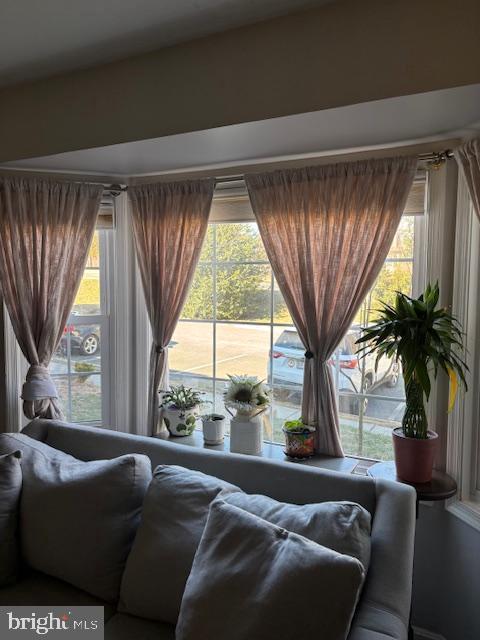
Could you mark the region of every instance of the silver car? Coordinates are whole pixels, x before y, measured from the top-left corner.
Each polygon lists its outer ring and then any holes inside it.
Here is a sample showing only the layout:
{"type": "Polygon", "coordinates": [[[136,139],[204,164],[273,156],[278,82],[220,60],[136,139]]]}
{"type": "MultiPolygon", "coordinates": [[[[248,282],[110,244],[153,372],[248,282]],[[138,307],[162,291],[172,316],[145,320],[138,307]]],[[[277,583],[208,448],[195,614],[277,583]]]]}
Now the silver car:
{"type": "MultiPolygon", "coordinates": [[[[335,385],[339,393],[339,407],[342,412],[357,415],[359,411],[361,402],[366,410],[368,398],[359,399],[356,394],[361,393],[368,394],[381,385],[392,387],[397,385],[400,375],[400,363],[387,358],[381,358],[375,372],[375,356],[368,356],[364,358],[359,358],[356,353],[357,349],[355,342],[361,335],[361,328],[353,326],[344,337],[329,361],[335,385]]],[[[292,400],[298,401],[303,383],[304,357],[305,349],[295,328],[288,328],[283,331],[275,342],[269,366],[269,378],[274,389],[274,394],[277,399],[292,400]]]]}

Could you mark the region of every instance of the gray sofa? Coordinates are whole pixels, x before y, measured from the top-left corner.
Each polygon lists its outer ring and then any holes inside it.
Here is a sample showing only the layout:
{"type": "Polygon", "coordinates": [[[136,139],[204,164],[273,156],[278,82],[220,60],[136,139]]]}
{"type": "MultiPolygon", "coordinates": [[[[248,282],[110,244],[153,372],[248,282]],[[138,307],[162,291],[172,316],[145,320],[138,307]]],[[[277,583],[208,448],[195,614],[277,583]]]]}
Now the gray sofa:
{"type": "MultiPolygon", "coordinates": [[[[349,640],[405,640],[408,636],[408,623],[410,610],[415,520],[415,492],[405,485],[365,477],[355,476],[259,458],[193,448],[166,441],[120,433],[105,429],[85,427],[46,420],[35,420],[25,427],[23,433],[82,460],[108,459],[128,453],[146,453],[154,467],[160,464],[173,464],[186,467],[219,477],[238,486],[248,493],[261,493],[281,501],[301,504],[337,500],[348,500],[358,502],[372,514],[371,564],[349,636],[349,640]]],[[[19,583],[0,590],[0,605],[64,605],[103,604],[90,595],[58,580],[38,573],[30,573],[19,583]]],[[[173,626],[138,618],[117,612],[113,606],[105,604],[106,640],[174,640],[175,634],[173,626]]]]}

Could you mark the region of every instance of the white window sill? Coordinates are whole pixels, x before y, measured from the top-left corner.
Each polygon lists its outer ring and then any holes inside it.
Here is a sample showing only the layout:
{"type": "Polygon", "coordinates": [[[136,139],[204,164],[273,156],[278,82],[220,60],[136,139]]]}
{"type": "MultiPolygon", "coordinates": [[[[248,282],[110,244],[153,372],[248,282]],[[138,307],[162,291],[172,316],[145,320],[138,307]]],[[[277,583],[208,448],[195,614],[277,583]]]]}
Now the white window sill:
{"type": "Polygon", "coordinates": [[[453,498],[447,502],[446,509],[461,520],[478,531],[480,531],[480,504],[472,501],[464,500],[460,500],[457,498],[453,498]]]}
{"type": "MultiPolygon", "coordinates": [[[[296,461],[288,459],[284,453],[283,446],[280,444],[264,442],[261,457],[274,460],[283,461],[290,464],[299,464],[327,469],[347,474],[354,473],[361,475],[366,475],[365,465],[368,466],[372,462],[361,459],[352,457],[339,458],[319,455],[305,460],[296,461]],[[356,470],[357,466],[360,468],[356,470]]],[[[173,437],[165,436],[165,438],[178,444],[200,448],[229,452],[230,448],[230,437],[226,435],[223,443],[219,445],[205,445],[203,441],[203,435],[201,430],[197,429],[191,436],[181,437],[173,437]]]]}

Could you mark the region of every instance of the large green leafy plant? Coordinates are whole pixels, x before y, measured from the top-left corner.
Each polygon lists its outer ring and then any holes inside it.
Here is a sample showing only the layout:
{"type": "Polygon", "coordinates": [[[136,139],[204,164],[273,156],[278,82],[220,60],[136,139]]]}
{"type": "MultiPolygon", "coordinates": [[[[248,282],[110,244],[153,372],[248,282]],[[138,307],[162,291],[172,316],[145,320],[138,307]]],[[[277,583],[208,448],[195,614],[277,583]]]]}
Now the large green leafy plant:
{"type": "Polygon", "coordinates": [[[450,388],[449,411],[453,406],[459,380],[466,390],[467,386],[464,373],[469,369],[459,355],[463,351],[462,330],[458,321],[444,308],[438,307],[439,295],[438,283],[434,286],[428,285],[424,293],[417,300],[398,291],[393,305],[382,303],[378,318],[374,324],[365,328],[362,337],[356,342],[363,345],[359,350],[360,355],[376,354],[376,368],[381,357],[395,358],[401,362],[406,394],[406,408],[402,423],[404,436],[421,439],[428,439],[428,423],[425,410],[425,400],[429,399],[431,388],[431,375],[436,378],[440,369],[444,370],[450,378],[450,388]]]}

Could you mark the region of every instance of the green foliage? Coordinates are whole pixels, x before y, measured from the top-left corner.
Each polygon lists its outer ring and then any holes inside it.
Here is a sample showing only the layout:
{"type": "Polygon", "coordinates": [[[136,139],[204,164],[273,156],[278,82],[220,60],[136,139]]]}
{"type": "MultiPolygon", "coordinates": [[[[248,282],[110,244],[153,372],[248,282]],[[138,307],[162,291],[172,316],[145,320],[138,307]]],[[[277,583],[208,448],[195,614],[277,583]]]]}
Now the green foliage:
{"type": "Polygon", "coordinates": [[[74,366],[74,368],[75,372],[80,373],[88,373],[95,372],[96,369],[94,365],[88,362],[80,361],[75,361],[74,366]]]}
{"type": "Polygon", "coordinates": [[[425,416],[423,394],[428,401],[431,388],[430,375],[436,378],[440,369],[446,372],[452,380],[452,375],[458,376],[463,386],[467,387],[464,373],[468,367],[458,354],[463,348],[461,327],[456,319],[444,308],[438,308],[439,291],[438,283],[434,286],[428,285],[424,293],[417,299],[412,298],[401,292],[397,292],[394,305],[383,303],[378,318],[374,324],[366,327],[362,336],[356,343],[363,345],[358,352],[363,356],[376,353],[376,367],[382,356],[401,360],[407,398],[407,408],[402,425],[406,436],[426,439],[428,426],[425,416]]]}
{"type": "Polygon", "coordinates": [[[283,428],[285,431],[289,431],[295,433],[301,433],[307,431],[313,432],[315,429],[312,427],[303,423],[302,419],[296,419],[292,420],[288,420],[284,422],[283,428]]]}
{"type": "MultiPolygon", "coordinates": [[[[220,224],[210,227],[203,247],[199,265],[196,271],[189,295],[182,312],[182,318],[195,319],[213,319],[213,293],[214,289],[213,270],[214,244],[217,263],[216,276],[217,320],[231,320],[268,321],[270,317],[271,270],[268,264],[237,264],[241,261],[259,262],[267,260],[264,247],[255,224],[243,223],[241,224],[220,224]]],[[[277,293],[275,300],[275,315],[281,321],[288,321],[288,315],[281,296],[277,293]]]]}
{"type": "Polygon", "coordinates": [[[171,386],[169,391],[163,392],[162,393],[161,407],[170,407],[183,410],[187,410],[197,406],[202,402],[201,394],[191,388],[188,388],[183,385],[179,385],[177,386],[171,386]]]}

